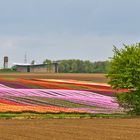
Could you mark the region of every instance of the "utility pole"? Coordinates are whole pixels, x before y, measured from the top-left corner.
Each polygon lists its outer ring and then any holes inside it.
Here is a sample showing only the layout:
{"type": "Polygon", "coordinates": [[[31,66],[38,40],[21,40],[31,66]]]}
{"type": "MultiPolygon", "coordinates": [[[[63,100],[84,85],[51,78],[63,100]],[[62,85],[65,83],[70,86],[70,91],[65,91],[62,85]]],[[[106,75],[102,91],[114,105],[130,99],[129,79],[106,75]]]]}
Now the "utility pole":
{"type": "Polygon", "coordinates": [[[27,53],[25,51],[24,61],[25,65],[27,62],[27,53]]]}

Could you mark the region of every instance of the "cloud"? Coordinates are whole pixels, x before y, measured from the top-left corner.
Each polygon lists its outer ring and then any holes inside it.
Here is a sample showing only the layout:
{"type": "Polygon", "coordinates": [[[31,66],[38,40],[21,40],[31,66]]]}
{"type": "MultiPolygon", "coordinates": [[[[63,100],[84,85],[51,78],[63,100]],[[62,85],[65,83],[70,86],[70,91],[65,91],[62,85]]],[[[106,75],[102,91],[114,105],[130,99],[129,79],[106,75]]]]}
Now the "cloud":
{"type": "Polygon", "coordinates": [[[66,34],[60,35],[56,33],[57,34],[51,34],[39,36],[9,36],[1,37],[0,40],[0,59],[2,63],[3,56],[7,55],[8,57],[9,55],[10,65],[15,62],[24,62],[24,56],[26,51],[27,54],[28,62],[31,62],[32,60],[36,60],[36,62],[41,63],[46,58],[55,60],[68,59],[79,59],[95,61],[98,60],[105,60],[112,56],[113,55],[112,51],[113,45],[115,45],[120,48],[120,46],[121,48],[123,43],[128,44],[133,44],[139,41],[139,39],[134,36],[123,36],[119,35],[113,36],[108,36],[88,35],[74,35],[66,34]]]}
{"type": "Polygon", "coordinates": [[[108,59],[108,57],[112,56],[112,46],[115,45],[121,47],[123,43],[130,44],[134,43],[139,42],[140,38],[139,39],[140,33],[139,27],[140,21],[139,16],[140,8],[139,10],[140,1],[138,0],[131,1],[125,0],[124,1],[120,0],[115,1],[109,0],[104,1],[102,0],[62,0],[50,0],[52,1],[44,0],[26,0],[22,1],[16,0],[6,0],[0,3],[0,61],[2,66],[3,56],[8,55],[10,59],[10,65],[14,62],[24,62],[24,56],[26,51],[27,53],[28,61],[35,60],[39,63],[46,59],[46,58],[55,60],[60,59],[68,59],[72,58],[79,59],[88,59],[92,61],[99,60],[103,60],[108,59]]]}

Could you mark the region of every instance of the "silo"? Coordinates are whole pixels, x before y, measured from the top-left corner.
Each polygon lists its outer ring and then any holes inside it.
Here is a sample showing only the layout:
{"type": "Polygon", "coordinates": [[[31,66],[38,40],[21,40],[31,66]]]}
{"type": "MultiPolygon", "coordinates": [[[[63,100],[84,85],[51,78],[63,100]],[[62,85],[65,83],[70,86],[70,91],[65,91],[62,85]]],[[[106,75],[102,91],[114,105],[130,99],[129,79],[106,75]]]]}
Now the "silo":
{"type": "Polygon", "coordinates": [[[8,57],[6,55],[4,58],[4,69],[7,69],[8,67],[8,57]]]}

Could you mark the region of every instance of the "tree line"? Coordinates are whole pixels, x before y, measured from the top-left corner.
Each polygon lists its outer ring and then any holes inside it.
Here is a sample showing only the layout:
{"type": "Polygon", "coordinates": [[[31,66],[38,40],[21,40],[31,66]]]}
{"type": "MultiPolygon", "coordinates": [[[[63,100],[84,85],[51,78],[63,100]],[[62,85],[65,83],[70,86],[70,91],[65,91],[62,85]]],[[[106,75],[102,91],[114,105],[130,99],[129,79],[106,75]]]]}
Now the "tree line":
{"type": "MultiPolygon", "coordinates": [[[[77,59],[72,59],[68,60],[63,60],[59,61],[59,63],[58,67],[59,73],[107,73],[107,70],[108,72],[110,62],[108,61],[100,61],[92,62],[88,60],[85,61],[77,59]]],[[[52,61],[47,59],[42,63],[51,63],[52,61]]]]}

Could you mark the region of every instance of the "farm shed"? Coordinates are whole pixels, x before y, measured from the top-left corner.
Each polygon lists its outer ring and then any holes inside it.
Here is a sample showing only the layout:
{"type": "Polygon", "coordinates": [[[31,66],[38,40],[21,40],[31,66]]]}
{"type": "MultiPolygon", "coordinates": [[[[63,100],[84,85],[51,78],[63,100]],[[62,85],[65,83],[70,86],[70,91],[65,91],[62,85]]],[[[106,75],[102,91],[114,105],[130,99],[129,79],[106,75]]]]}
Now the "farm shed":
{"type": "Polygon", "coordinates": [[[15,63],[17,64],[13,64],[15,65],[13,66],[16,71],[19,72],[40,72],[53,73],[57,73],[58,71],[58,63],[44,64],[21,64],[15,63]]]}

